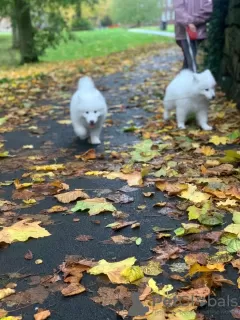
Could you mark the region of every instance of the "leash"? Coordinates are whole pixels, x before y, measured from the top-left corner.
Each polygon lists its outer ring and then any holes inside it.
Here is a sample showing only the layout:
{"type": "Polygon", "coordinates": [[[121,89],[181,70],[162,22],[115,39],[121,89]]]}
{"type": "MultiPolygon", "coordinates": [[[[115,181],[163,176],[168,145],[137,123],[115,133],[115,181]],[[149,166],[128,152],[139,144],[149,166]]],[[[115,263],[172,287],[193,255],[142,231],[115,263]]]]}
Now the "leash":
{"type": "Polygon", "coordinates": [[[193,70],[194,73],[197,73],[197,69],[193,53],[192,49],[191,44],[190,38],[188,33],[186,30],[186,37],[188,45],[189,52],[191,57],[193,70]]]}

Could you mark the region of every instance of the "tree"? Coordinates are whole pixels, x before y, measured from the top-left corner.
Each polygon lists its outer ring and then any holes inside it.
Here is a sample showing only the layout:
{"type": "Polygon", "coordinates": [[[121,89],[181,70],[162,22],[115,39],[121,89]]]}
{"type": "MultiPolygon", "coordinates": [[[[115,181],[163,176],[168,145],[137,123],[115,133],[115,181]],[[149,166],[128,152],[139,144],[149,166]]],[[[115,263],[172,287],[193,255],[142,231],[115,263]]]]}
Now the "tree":
{"type": "Polygon", "coordinates": [[[117,23],[130,24],[139,26],[142,24],[148,24],[152,23],[159,22],[160,16],[160,5],[159,0],[113,0],[112,9],[112,16],[115,22],[117,23]]]}
{"type": "Polygon", "coordinates": [[[38,58],[37,53],[35,49],[34,36],[34,30],[32,24],[30,9],[30,5],[28,1],[26,0],[14,0],[13,6],[13,10],[17,13],[16,16],[16,24],[19,35],[19,42],[21,57],[21,63],[37,62],[38,58]]]}

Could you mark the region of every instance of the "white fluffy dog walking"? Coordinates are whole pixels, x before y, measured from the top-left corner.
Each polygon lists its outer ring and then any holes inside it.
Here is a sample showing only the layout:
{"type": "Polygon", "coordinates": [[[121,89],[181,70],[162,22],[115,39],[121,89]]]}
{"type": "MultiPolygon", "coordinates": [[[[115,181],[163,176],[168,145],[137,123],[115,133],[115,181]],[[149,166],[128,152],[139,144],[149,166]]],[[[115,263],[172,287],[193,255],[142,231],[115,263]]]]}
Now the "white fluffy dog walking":
{"type": "Polygon", "coordinates": [[[164,99],[164,120],[169,120],[169,111],[176,108],[176,115],[178,127],[180,129],[185,129],[185,124],[187,117],[190,113],[195,113],[198,123],[203,130],[212,130],[212,127],[208,125],[208,117],[209,101],[215,98],[215,90],[216,82],[211,72],[208,69],[201,73],[194,73],[189,70],[182,70],[167,87],[166,92],[164,99]]]}
{"type": "Polygon", "coordinates": [[[101,144],[100,136],[102,129],[107,113],[107,105],[105,100],[102,94],[96,88],[93,81],[90,77],[85,76],[79,80],[78,86],[77,90],[72,97],[70,108],[70,115],[72,122],[73,127],[76,134],[81,140],[87,139],[88,137],[90,143],[95,144],[101,144]]]}

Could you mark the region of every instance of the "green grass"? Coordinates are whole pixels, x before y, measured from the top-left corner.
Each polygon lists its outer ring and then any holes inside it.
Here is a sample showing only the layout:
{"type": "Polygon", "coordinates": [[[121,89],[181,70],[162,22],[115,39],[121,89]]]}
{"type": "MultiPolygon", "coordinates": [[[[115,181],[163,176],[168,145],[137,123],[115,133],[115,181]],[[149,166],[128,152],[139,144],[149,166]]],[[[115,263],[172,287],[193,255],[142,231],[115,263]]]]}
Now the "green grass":
{"type": "MultiPolygon", "coordinates": [[[[139,28],[141,29],[149,30],[158,31],[162,31],[160,28],[160,26],[148,26],[144,27],[139,28]]],[[[166,31],[170,32],[174,32],[174,25],[169,25],[168,24],[167,29],[166,31]]]]}
{"type": "MultiPolygon", "coordinates": [[[[67,41],[67,43],[63,42],[55,49],[49,48],[44,56],[40,57],[40,60],[49,62],[56,61],[73,60],[91,57],[106,56],[111,53],[116,52],[123,51],[127,49],[134,48],[141,45],[154,43],[173,42],[173,40],[171,39],[153,35],[131,33],[124,29],[106,29],[102,30],[75,32],[76,40],[67,41]]],[[[16,51],[11,49],[11,36],[3,34],[4,35],[0,35],[0,67],[16,65],[19,61],[19,53],[16,51]]]]}

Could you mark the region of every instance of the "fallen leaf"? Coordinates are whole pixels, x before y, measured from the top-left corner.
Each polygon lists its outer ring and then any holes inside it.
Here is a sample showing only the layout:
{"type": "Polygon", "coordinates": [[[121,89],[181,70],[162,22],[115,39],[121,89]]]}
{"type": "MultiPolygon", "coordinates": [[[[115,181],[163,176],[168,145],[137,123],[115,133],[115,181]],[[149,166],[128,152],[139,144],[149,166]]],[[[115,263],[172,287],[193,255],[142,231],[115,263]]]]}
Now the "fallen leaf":
{"type": "Polygon", "coordinates": [[[69,203],[74,201],[80,198],[85,199],[89,199],[89,196],[84,192],[81,189],[77,190],[71,191],[64,193],[56,195],[55,196],[59,202],[64,203],[69,203]]]}
{"type": "Polygon", "coordinates": [[[32,260],[33,258],[33,254],[29,249],[28,251],[24,256],[25,259],[28,260],[32,260]]]}
{"type": "Polygon", "coordinates": [[[240,319],[240,307],[237,307],[235,308],[230,311],[233,318],[236,319],[240,319]]]}
{"type": "Polygon", "coordinates": [[[10,288],[3,288],[5,289],[0,289],[0,300],[1,300],[15,293],[15,290],[10,288]]]}
{"type": "Polygon", "coordinates": [[[48,318],[48,316],[49,318],[51,314],[49,310],[43,310],[41,311],[40,311],[34,315],[34,319],[37,320],[44,320],[48,318]]]}
{"type": "Polygon", "coordinates": [[[57,206],[54,206],[51,208],[45,211],[50,214],[54,213],[63,212],[67,211],[69,209],[66,207],[62,207],[64,206],[55,205],[57,206]]]}
{"type": "Polygon", "coordinates": [[[77,241],[86,242],[90,240],[93,240],[93,237],[89,235],[81,235],[77,237],[76,238],[77,241]]]}
{"type": "Polygon", "coordinates": [[[37,259],[35,262],[36,265],[42,264],[43,262],[43,260],[41,259],[37,259]]]}
{"type": "Polygon", "coordinates": [[[114,243],[121,244],[130,244],[136,241],[137,238],[135,237],[127,237],[120,235],[116,236],[112,236],[111,238],[114,243]]]}
{"type": "Polygon", "coordinates": [[[67,288],[62,289],[61,293],[65,296],[71,296],[75,295],[80,294],[85,291],[87,290],[80,284],[76,283],[73,283],[66,287],[67,288]]]}
{"type": "Polygon", "coordinates": [[[116,192],[116,193],[108,195],[106,198],[111,201],[113,201],[115,203],[119,203],[126,204],[134,201],[134,197],[131,197],[125,194],[118,192],[116,192]]]}
{"type": "Polygon", "coordinates": [[[112,212],[116,211],[116,209],[111,203],[107,202],[105,198],[94,198],[92,199],[88,199],[80,201],[78,201],[76,205],[70,210],[73,212],[89,210],[89,214],[90,216],[100,214],[98,213],[105,212],[112,212]]]}
{"type": "Polygon", "coordinates": [[[228,139],[227,137],[222,137],[214,135],[215,136],[212,136],[210,140],[209,141],[209,142],[214,144],[215,145],[221,145],[219,144],[225,145],[227,143],[228,139]]]}
{"type": "Polygon", "coordinates": [[[119,230],[128,226],[132,226],[132,225],[136,224],[136,221],[118,221],[120,222],[115,222],[107,225],[106,228],[111,228],[113,230],[119,230]]]}
{"type": "Polygon", "coordinates": [[[65,125],[64,124],[68,125],[72,124],[72,121],[69,119],[65,119],[61,120],[58,120],[57,123],[61,124],[65,125]]]}
{"type": "Polygon", "coordinates": [[[93,275],[106,274],[111,282],[119,284],[123,283],[129,283],[129,280],[121,274],[124,270],[128,268],[133,266],[136,261],[136,257],[133,257],[117,262],[110,263],[105,260],[100,260],[95,267],[92,268],[87,272],[93,275]]]}
{"type": "Polygon", "coordinates": [[[208,146],[204,146],[200,148],[199,151],[206,156],[211,156],[215,154],[216,152],[216,150],[208,146]]]}
{"type": "Polygon", "coordinates": [[[157,189],[161,190],[162,192],[165,191],[169,194],[167,195],[176,195],[183,191],[184,190],[188,189],[188,185],[187,184],[175,183],[162,182],[158,181],[160,182],[156,182],[156,185],[157,189]]]}
{"type": "Polygon", "coordinates": [[[161,264],[159,262],[155,261],[149,261],[147,265],[141,267],[145,275],[152,276],[157,276],[163,272],[162,267],[161,269],[161,264]]]}
{"type": "Polygon", "coordinates": [[[95,303],[99,303],[103,305],[104,306],[112,305],[114,306],[119,302],[125,305],[126,301],[126,299],[130,299],[128,300],[131,301],[131,294],[126,287],[122,286],[117,286],[116,288],[102,287],[101,286],[98,290],[98,294],[99,296],[92,298],[91,298],[95,303]]]}
{"type": "Polygon", "coordinates": [[[141,245],[142,241],[142,238],[137,238],[135,242],[137,246],[141,245]]]}
{"type": "Polygon", "coordinates": [[[32,170],[39,171],[51,171],[64,170],[65,168],[64,164],[54,164],[50,165],[47,165],[35,166],[31,168],[32,170]]]}
{"type": "Polygon", "coordinates": [[[188,184],[188,189],[186,191],[182,191],[180,197],[187,199],[195,203],[200,203],[204,201],[207,201],[210,197],[210,195],[199,191],[197,190],[197,186],[190,184],[188,184]]]}
{"type": "Polygon", "coordinates": [[[15,223],[15,224],[9,227],[4,227],[0,232],[0,242],[11,244],[11,243],[20,241],[21,242],[27,241],[30,238],[39,238],[46,237],[51,235],[47,230],[39,226],[40,222],[42,221],[37,221],[31,222],[31,220],[27,219],[15,223]]]}
{"type": "Polygon", "coordinates": [[[88,151],[80,155],[76,155],[75,157],[76,159],[80,159],[84,161],[92,160],[96,159],[96,153],[95,149],[89,149],[88,151]]]}

